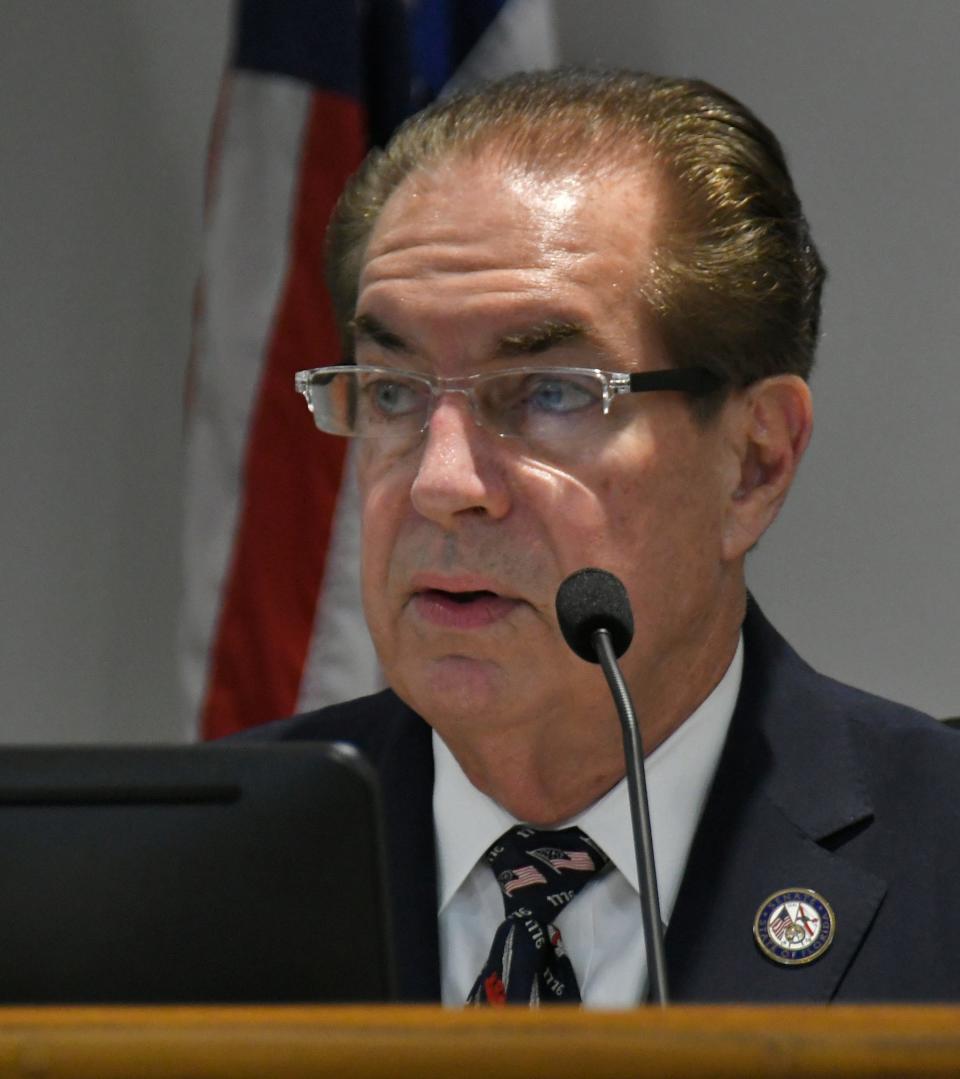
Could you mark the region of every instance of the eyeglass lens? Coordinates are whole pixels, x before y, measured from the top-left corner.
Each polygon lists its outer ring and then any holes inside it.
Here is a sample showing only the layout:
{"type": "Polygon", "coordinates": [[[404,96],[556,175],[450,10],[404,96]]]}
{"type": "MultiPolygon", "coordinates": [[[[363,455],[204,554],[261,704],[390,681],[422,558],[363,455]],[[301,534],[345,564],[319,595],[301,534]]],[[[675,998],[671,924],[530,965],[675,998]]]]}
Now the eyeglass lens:
{"type": "Polygon", "coordinates": [[[465,384],[443,385],[436,388],[428,380],[398,372],[360,368],[338,373],[319,373],[311,379],[309,390],[311,403],[317,425],[331,433],[402,441],[418,438],[426,426],[440,394],[452,392],[468,396],[476,421],[493,433],[545,444],[584,437],[602,424],[605,407],[604,378],[598,373],[565,369],[547,369],[494,372],[465,384]]]}

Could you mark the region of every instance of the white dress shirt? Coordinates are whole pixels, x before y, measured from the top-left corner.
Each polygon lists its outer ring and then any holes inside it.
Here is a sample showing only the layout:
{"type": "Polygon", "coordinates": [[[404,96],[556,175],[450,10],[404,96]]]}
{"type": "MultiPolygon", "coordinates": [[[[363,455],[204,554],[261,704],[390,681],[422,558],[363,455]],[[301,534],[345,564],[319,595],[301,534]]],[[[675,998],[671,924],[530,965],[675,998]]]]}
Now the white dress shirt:
{"type": "MultiPolygon", "coordinates": [[[[500,889],[483,855],[499,836],[519,821],[472,785],[441,738],[433,732],[435,774],[433,801],[436,837],[442,1002],[450,1006],[463,1005],[484,963],[505,910],[500,889]]],[[[647,968],[628,793],[624,779],[598,801],[559,828],[575,823],[609,855],[613,866],[559,914],[556,921],[575,972],[584,1005],[602,1008],[632,1007],[644,997],[647,968]]],[[[742,638],[729,668],[712,693],[690,717],[646,759],[646,778],[662,917],[669,923],[693,838],[716,768],[740,687],[743,658],[742,638]]]]}

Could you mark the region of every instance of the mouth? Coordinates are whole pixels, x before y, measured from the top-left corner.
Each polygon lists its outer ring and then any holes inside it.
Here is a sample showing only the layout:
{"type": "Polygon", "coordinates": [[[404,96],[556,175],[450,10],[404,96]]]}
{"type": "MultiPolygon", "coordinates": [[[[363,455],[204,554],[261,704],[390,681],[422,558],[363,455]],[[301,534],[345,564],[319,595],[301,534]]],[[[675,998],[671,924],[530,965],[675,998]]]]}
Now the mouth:
{"type": "Polygon", "coordinates": [[[471,603],[484,597],[499,598],[497,593],[487,590],[480,590],[456,592],[439,589],[429,589],[425,594],[433,594],[442,599],[447,599],[454,603],[463,605],[471,603]]]}
{"type": "Polygon", "coordinates": [[[480,629],[500,621],[516,609],[521,601],[484,589],[469,589],[457,590],[437,588],[426,588],[415,592],[412,597],[412,603],[419,617],[425,621],[442,628],[457,630],[480,629]]]}

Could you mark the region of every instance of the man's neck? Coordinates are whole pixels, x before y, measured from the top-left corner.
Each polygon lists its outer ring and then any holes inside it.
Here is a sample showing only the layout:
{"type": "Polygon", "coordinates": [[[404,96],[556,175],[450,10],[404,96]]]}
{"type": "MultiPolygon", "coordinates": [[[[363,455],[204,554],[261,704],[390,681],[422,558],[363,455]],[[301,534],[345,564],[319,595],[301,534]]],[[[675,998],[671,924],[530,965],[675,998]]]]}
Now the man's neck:
{"type": "MultiPolygon", "coordinates": [[[[613,700],[602,695],[588,715],[574,716],[559,706],[551,723],[522,724],[484,731],[479,738],[474,728],[468,737],[459,737],[456,731],[438,730],[470,781],[517,819],[546,828],[573,818],[608,792],[625,774],[622,732],[613,700]]],[[[649,755],[690,717],[720,682],[734,655],[739,637],[739,624],[723,647],[704,652],[701,663],[672,665],[662,678],[647,680],[644,692],[636,701],[645,755],[649,755]]]]}
{"type": "Polygon", "coordinates": [[[493,799],[515,818],[540,827],[551,827],[570,818],[600,798],[618,782],[624,773],[623,753],[618,744],[601,751],[596,743],[581,752],[566,752],[561,756],[554,744],[535,746],[526,740],[518,744],[506,744],[511,740],[503,739],[501,749],[483,747],[493,752],[460,754],[455,747],[450,747],[472,784],[493,799]]]}

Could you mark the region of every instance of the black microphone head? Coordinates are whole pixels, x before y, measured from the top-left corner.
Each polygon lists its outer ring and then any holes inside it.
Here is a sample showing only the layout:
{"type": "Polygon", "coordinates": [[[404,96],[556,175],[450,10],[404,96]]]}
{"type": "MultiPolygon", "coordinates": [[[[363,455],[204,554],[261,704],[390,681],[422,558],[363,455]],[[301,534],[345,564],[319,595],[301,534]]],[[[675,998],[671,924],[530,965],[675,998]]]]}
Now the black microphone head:
{"type": "Polygon", "coordinates": [[[556,598],[556,609],[561,631],[570,648],[581,658],[590,662],[599,662],[592,638],[597,629],[604,628],[609,631],[614,652],[618,658],[626,651],[632,640],[634,629],[631,607],[625,587],[617,577],[607,571],[596,568],[584,568],[567,577],[558,590],[556,598]]]}

